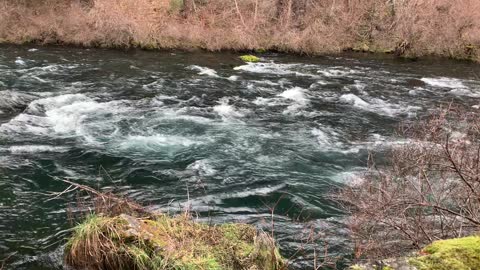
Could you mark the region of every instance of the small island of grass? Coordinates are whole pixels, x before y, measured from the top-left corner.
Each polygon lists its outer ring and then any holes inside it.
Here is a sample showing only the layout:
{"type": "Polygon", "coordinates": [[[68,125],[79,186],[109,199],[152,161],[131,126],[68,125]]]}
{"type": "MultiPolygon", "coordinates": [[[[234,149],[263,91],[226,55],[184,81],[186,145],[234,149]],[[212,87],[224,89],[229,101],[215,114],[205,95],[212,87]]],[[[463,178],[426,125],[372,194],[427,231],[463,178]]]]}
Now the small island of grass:
{"type": "Polygon", "coordinates": [[[77,269],[101,269],[108,270],[113,269],[164,270],[191,270],[195,269],[210,270],[231,270],[235,269],[268,270],[285,269],[285,264],[273,240],[268,234],[258,231],[254,226],[246,224],[235,224],[209,225],[195,222],[187,215],[172,217],[163,214],[145,218],[136,217],[123,214],[112,217],[92,214],[81,223],[75,227],[74,232],[67,244],[65,250],[67,264],[77,269]]]}

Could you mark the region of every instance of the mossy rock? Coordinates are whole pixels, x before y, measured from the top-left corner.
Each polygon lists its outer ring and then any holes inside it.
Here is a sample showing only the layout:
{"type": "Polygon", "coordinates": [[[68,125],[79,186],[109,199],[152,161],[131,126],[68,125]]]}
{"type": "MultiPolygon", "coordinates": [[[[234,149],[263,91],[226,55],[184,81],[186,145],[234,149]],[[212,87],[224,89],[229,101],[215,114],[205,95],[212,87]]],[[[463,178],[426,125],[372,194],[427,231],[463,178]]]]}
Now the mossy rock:
{"type": "Polygon", "coordinates": [[[189,217],[183,216],[171,217],[164,215],[146,218],[138,218],[126,215],[111,217],[91,215],[82,223],[76,226],[72,235],[65,248],[65,255],[66,263],[76,269],[85,269],[120,270],[124,269],[149,270],[193,270],[197,269],[206,270],[231,270],[238,269],[261,270],[274,270],[285,269],[285,264],[272,238],[264,232],[258,232],[254,226],[243,224],[228,224],[213,226],[192,221],[189,217]]]}
{"type": "Polygon", "coordinates": [[[480,269],[480,236],[473,236],[469,237],[437,241],[426,247],[421,252],[426,255],[410,259],[410,263],[419,270],[475,270],[480,269]]]}
{"type": "Polygon", "coordinates": [[[252,55],[244,55],[240,56],[240,59],[244,61],[245,62],[249,63],[250,62],[259,62],[260,60],[260,58],[256,56],[252,55]]]}

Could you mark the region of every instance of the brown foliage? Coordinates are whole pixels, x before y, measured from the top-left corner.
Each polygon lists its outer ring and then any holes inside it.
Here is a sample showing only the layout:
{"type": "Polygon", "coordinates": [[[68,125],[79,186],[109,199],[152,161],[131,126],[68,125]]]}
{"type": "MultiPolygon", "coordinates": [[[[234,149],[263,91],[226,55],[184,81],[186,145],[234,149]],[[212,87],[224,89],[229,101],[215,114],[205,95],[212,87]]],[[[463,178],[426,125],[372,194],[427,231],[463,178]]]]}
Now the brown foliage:
{"type": "Polygon", "coordinates": [[[373,166],[364,178],[356,184],[343,189],[338,198],[352,215],[349,222],[356,248],[355,254],[358,258],[364,255],[371,257],[397,256],[403,252],[413,248],[418,249],[435,240],[468,235],[480,229],[480,120],[478,112],[467,112],[463,110],[449,108],[433,115],[429,118],[417,124],[402,127],[400,134],[409,139],[405,144],[395,147],[389,155],[389,164],[380,168],[373,166]]]}
{"type": "Polygon", "coordinates": [[[351,48],[366,47],[373,51],[396,50],[398,54],[415,55],[432,54],[477,59],[480,43],[480,2],[476,0],[341,0],[187,0],[181,10],[172,9],[173,2],[183,3],[179,0],[48,0],[41,1],[25,0],[21,1],[3,0],[0,4],[0,40],[17,43],[29,42],[56,43],[90,46],[164,48],[201,48],[211,50],[231,49],[238,50],[263,48],[314,54],[339,51],[351,48]]]}

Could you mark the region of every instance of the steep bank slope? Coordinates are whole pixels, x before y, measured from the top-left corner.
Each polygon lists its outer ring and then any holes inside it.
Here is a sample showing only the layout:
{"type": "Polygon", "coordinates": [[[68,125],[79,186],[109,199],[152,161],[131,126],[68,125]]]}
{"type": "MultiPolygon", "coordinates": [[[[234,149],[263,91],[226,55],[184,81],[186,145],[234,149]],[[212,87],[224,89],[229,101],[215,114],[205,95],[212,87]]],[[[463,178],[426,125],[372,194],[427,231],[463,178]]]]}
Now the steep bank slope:
{"type": "Polygon", "coordinates": [[[315,0],[139,0],[54,0],[32,1],[3,0],[0,6],[0,41],[14,43],[33,42],[71,44],[86,46],[163,48],[179,48],[183,49],[198,48],[213,50],[229,49],[234,50],[269,49],[292,52],[318,54],[352,49],[366,51],[391,52],[404,56],[436,55],[466,59],[480,60],[480,2],[476,0],[461,0],[452,2],[448,0],[329,0],[325,1],[315,0]]]}

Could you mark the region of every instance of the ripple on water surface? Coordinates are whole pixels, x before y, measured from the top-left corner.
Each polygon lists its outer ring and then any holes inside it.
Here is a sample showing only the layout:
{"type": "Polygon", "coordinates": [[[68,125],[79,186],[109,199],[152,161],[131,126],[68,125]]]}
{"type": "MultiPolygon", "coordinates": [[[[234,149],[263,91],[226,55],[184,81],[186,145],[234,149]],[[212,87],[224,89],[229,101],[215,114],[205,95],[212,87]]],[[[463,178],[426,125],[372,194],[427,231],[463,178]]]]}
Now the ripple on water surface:
{"type": "MultiPolygon", "coordinates": [[[[328,232],[325,236],[332,245],[332,252],[343,253],[347,244],[341,211],[326,198],[333,188],[363,170],[369,150],[384,151],[399,141],[392,136],[394,127],[398,122],[420,116],[443,101],[457,100],[473,107],[480,105],[480,82],[466,75],[473,67],[464,63],[423,63],[409,63],[386,60],[343,58],[308,58],[272,55],[266,55],[260,63],[243,64],[232,54],[155,53],[139,52],[128,54],[118,51],[45,48],[35,52],[20,46],[14,49],[0,48],[0,208],[0,259],[17,252],[11,259],[17,269],[55,268],[61,264],[61,247],[70,226],[66,218],[67,202],[63,200],[47,201],[49,192],[67,188],[57,180],[65,178],[105,190],[113,190],[158,210],[174,212],[190,207],[206,220],[216,222],[239,221],[253,223],[268,230],[270,205],[278,204],[274,217],[279,241],[285,254],[293,254],[301,245],[301,225],[294,221],[298,219],[310,222],[320,231],[328,232]]],[[[302,270],[313,261],[308,251],[304,257],[296,258],[294,266],[302,270]]]]}

